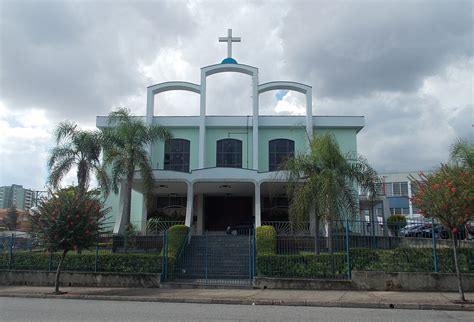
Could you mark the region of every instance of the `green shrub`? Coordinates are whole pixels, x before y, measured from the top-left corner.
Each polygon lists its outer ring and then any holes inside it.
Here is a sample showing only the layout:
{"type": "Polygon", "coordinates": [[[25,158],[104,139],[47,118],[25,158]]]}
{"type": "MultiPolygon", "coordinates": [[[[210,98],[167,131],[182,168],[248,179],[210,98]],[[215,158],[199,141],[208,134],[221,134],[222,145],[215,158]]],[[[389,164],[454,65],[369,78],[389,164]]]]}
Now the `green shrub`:
{"type": "MultiPolygon", "coordinates": [[[[345,253],[336,253],[332,255],[325,253],[317,255],[307,252],[301,252],[297,255],[282,255],[258,254],[257,259],[257,271],[259,276],[297,278],[321,278],[330,277],[335,278],[347,274],[347,259],[345,253]]],[[[406,248],[384,249],[355,248],[350,250],[351,269],[360,271],[371,270],[390,272],[434,272],[433,248],[406,248]]],[[[437,249],[438,269],[439,273],[455,273],[453,252],[450,248],[437,249]]],[[[474,248],[460,248],[459,253],[459,264],[462,272],[474,272],[474,248]]]]}
{"type": "Polygon", "coordinates": [[[407,224],[406,217],[400,214],[393,214],[387,218],[387,224],[388,228],[393,232],[395,236],[398,236],[400,229],[404,228],[407,224]]]}
{"type": "MultiPolygon", "coordinates": [[[[168,230],[168,234],[167,241],[168,239],[166,254],[168,271],[172,272],[174,268],[177,258],[180,254],[181,249],[182,249],[187,237],[188,233],[188,227],[184,225],[173,225],[168,230]]],[[[164,247],[159,255],[163,256],[164,247]]]]}
{"type": "MultiPolygon", "coordinates": [[[[99,254],[98,259],[98,271],[107,272],[125,272],[148,273],[156,273],[161,271],[161,257],[157,254],[118,253],[109,253],[105,254],[99,254]]],[[[49,260],[49,254],[45,252],[17,252],[13,254],[12,269],[25,270],[48,270],[49,260]]],[[[65,257],[64,268],[65,271],[95,271],[95,254],[91,253],[78,254],[74,253],[70,253],[65,257]]],[[[1,253],[0,256],[0,268],[8,268],[8,254],[1,253]]],[[[51,269],[56,269],[60,257],[60,253],[53,253],[51,269]]]]}
{"type": "Polygon", "coordinates": [[[379,256],[380,250],[371,249],[367,248],[352,248],[350,250],[351,270],[367,270],[373,263],[377,263],[379,260],[379,256]]]}
{"type": "Polygon", "coordinates": [[[170,257],[177,258],[175,257],[179,255],[179,253],[182,248],[187,236],[188,231],[188,227],[184,225],[175,225],[171,227],[170,227],[168,231],[168,246],[167,253],[168,257],[170,257]]]}
{"type": "Polygon", "coordinates": [[[257,271],[259,276],[290,278],[335,278],[345,276],[347,275],[347,267],[345,254],[341,253],[335,253],[333,254],[323,254],[317,255],[313,254],[307,255],[264,255],[258,256],[257,263],[257,271]]]}
{"type": "Polygon", "coordinates": [[[263,255],[275,255],[276,251],[276,232],[274,226],[260,226],[256,228],[256,250],[258,256],[263,255]]]}

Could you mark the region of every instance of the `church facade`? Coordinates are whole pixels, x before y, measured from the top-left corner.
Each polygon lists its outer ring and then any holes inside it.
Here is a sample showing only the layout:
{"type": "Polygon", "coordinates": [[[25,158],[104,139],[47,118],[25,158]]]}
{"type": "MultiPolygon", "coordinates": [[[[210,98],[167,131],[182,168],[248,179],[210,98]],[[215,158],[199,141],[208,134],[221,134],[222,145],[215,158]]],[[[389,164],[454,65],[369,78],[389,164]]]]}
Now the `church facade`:
{"type": "MultiPolygon", "coordinates": [[[[145,204],[142,181],[139,176],[135,177],[133,185],[131,222],[143,231],[151,217],[174,220],[180,219],[198,235],[206,231],[224,231],[229,227],[259,226],[268,221],[288,221],[286,191],[286,184],[283,176],[277,171],[280,163],[295,154],[306,153],[309,141],[313,134],[329,131],[334,135],[344,153],[357,152],[357,133],[364,127],[364,118],[360,116],[321,116],[313,115],[312,89],[310,85],[289,81],[276,81],[260,84],[257,67],[240,64],[232,57],[231,44],[241,38],[232,37],[230,29],[228,37],[218,39],[228,43],[228,57],[220,63],[201,68],[200,84],[178,81],[165,82],[148,87],[146,113],[141,119],[149,125],[158,124],[169,129],[174,137],[166,142],[157,142],[148,148],[156,182],[152,200],[145,204]],[[206,84],[208,77],[219,73],[240,73],[250,76],[252,81],[252,114],[239,116],[210,116],[206,114],[206,84]],[[259,96],[265,92],[282,91],[295,91],[305,96],[306,112],[304,116],[267,116],[259,114],[259,96]],[[200,96],[200,112],[198,116],[166,116],[154,115],[155,97],[168,91],[188,91],[200,96]]],[[[115,232],[122,232],[125,226],[122,213],[124,195],[122,191],[107,198],[107,205],[112,207],[112,220],[115,232]]],[[[107,117],[97,116],[96,123],[98,127],[107,126],[107,117]]]]}

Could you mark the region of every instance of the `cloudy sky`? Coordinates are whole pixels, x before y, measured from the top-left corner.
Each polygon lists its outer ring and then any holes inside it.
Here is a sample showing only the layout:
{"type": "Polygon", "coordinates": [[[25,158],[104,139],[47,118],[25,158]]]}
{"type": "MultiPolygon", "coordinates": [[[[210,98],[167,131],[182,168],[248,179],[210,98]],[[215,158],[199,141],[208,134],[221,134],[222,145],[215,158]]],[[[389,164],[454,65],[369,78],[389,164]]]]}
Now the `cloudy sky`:
{"type": "MultiPolygon", "coordinates": [[[[95,128],[95,115],[104,115],[118,106],[128,107],[137,115],[145,115],[146,87],[159,82],[181,80],[199,83],[200,68],[220,62],[226,55],[226,46],[217,42],[218,36],[225,36],[228,28],[233,28],[234,36],[242,36],[242,42],[233,46],[234,57],[241,63],[259,67],[260,83],[276,80],[293,80],[313,86],[313,114],[318,115],[364,115],[367,127],[358,135],[359,149],[380,172],[399,172],[433,168],[447,159],[449,146],[458,137],[473,139],[473,1],[467,1],[264,1],[17,1],[0,0],[0,185],[21,184],[28,188],[43,189],[47,175],[46,158],[54,143],[50,135],[57,122],[70,119],[85,128],[95,128]]],[[[249,114],[251,110],[250,77],[238,74],[219,74],[209,78],[208,110],[213,114],[249,114]]],[[[158,97],[154,113],[168,115],[192,115],[198,113],[199,98],[190,92],[180,95],[168,94],[158,97]]],[[[292,92],[273,92],[262,96],[262,114],[299,114],[303,108],[303,98],[292,92]]],[[[72,173],[66,180],[70,183],[75,179],[72,173]]]]}

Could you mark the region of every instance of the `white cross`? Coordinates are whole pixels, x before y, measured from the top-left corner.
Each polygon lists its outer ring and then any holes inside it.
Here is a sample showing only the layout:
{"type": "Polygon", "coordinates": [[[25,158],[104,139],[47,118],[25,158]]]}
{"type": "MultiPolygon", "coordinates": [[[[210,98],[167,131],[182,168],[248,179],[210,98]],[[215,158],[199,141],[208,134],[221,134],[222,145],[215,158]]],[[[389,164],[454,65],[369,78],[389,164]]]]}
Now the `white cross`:
{"type": "Polygon", "coordinates": [[[241,42],[241,38],[239,37],[232,37],[232,29],[228,29],[228,36],[226,37],[219,37],[218,40],[220,42],[227,42],[227,57],[231,58],[232,56],[232,42],[241,42]]]}

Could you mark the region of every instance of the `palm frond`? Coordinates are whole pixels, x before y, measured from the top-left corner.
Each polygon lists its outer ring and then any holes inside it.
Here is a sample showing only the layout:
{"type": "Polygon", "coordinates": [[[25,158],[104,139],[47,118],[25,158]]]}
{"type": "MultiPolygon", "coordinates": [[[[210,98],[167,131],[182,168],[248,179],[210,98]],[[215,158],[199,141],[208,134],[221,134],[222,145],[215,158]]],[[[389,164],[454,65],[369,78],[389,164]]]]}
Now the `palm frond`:
{"type": "Polygon", "coordinates": [[[54,136],[56,140],[56,143],[59,144],[62,140],[66,140],[68,138],[73,138],[75,134],[77,129],[77,125],[73,123],[68,121],[64,121],[64,122],[59,123],[54,132],[54,136]]]}
{"type": "Polygon", "coordinates": [[[71,169],[74,164],[75,160],[75,156],[69,156],[71,157],[63,158],[59,161],[57,161],[51,170],[50,174],[48,178],[48,182],[50,183],[53,188],[58,188],[60,182],[66,175],[71,169]]]}
{"type": "Polygon", "coordinates": [[[458,139],[452,146],[450,150],[450,157],[451,161],[455,163],[456,165],[468,168],[474,168],[474,144],[468,140],[462,139],[458,139]]]}

